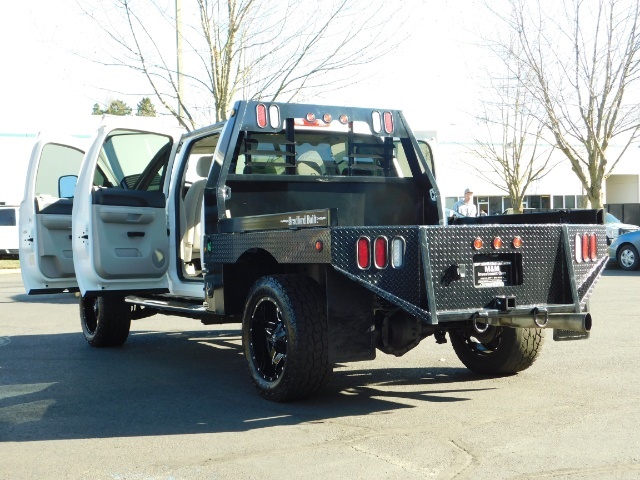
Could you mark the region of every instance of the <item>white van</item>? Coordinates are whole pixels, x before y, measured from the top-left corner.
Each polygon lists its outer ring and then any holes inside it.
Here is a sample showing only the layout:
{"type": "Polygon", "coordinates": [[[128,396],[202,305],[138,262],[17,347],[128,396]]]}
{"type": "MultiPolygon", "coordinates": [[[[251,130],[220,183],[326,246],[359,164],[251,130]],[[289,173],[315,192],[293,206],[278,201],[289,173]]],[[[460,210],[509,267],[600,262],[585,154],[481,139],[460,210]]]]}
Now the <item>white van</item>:
{"type": "Polygon", "coordinates": [[[18,258],[19,245],[18,224],[18,213],[19,207],[11,205],[0,205],[0,258],[18,258]]]}

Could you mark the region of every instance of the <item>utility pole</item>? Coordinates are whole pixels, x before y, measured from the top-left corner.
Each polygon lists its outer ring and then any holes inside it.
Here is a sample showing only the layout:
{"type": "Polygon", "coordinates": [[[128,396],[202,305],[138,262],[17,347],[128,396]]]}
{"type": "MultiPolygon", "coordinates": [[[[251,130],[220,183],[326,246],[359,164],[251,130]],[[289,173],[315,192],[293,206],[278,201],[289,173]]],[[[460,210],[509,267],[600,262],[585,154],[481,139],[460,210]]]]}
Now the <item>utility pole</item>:
{"type": "Polygon", "coordinates": [[[177,85],[178,107],[178,116],[182,119],[183,114],[182,107],[183,96],[182,75],[182,41],[181,28],[182,24],[181,17],[181,0],[175,0],[176,22],[176,53],[177,57],[176,59],[177,85]]]}

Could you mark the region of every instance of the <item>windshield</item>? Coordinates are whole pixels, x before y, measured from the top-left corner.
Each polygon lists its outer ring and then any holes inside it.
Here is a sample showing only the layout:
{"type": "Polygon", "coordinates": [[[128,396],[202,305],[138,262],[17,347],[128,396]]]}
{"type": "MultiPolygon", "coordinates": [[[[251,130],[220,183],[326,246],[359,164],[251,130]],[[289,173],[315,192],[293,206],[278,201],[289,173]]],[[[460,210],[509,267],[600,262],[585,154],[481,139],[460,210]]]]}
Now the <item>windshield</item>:
{"type": "Polygon", "coordinates": [[[606,213],[605,216],[605,223],[622,223],[618,218],[613,215],[609,213],[606,213]]]}

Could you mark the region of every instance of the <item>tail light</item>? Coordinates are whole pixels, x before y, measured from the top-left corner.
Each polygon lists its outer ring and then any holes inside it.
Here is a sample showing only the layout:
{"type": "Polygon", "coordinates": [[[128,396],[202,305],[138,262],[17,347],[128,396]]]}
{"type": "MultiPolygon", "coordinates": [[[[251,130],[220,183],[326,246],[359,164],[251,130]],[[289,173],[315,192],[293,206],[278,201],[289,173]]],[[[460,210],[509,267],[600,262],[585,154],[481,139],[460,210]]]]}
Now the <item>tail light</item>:
{"type": "Polygon", "coordinates": [[[590,260],[592,261],[596,261],[597,257],[597,238],[595,234],[591,234],[590,237],[590,248],[589,246],[590,260]]]}
{"type": "Polygon", "coordinates": [[[387,238],[381,236],[376,238],[374,242],[374,264],[376,268],[381,269],[386,268],[388,259],[387,255],[388,249],[388,243],[387,238]]]}
{"type": "Polygon", "coordinates": [[[370,242],[369,238],[365,237],[360,237],[357,241],[357,246],[356,250],[357,262],[359,268],[364,270],[370,268],[370,242]]]}
{"type": "Polygon", "coordinates": [[[591,261],[596,261],[598,253],[597,250],[597,236],[594,232],[590,234],[576,234],[574,238],[575,255],[574,256],[576,262],[579,263],[591,261]]]}
{"type": "Polygon", "coordinates": [[[589,237],[587,234],[583,234],[581,244],[582,242],[582,260],[586,262],[590,259],[589,252],[589,237]]]}
{"type": "Polygon", "coordinates": [[[402,237],[396,237],[392,239],[391,246],[391,263],[393,268],[402,268],[404,264],[405,248],[406,248],[405,241],[402,237]]]}

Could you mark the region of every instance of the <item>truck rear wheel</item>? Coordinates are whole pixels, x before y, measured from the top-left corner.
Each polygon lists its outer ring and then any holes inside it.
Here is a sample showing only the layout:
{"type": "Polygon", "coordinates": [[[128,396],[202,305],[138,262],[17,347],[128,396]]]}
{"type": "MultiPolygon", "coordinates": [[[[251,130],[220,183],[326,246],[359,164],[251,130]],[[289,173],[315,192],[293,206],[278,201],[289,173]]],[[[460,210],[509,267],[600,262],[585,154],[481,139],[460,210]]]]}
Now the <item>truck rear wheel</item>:
{"type": "Polygon", "coordinates": [[[86,340],[91,346],[98,347],[110,347],[122,345],[127,339],[129,334],[131,321],[131,307],[125,303],[123,299],[118,297],[87,296],[80,298],[80,313],[82,329],[86,340]]]}
{"type": "Polygon", "coordinates": [[[264,398],[279,402],[297,400],[313,395],[326,382],[332,370],[328,360],[328,332],[325,301],[321,287],[309,277],[292,275],[262,277],[252,287],[246,303],[242,326],[243,346],[247,367],[253,383],[264,398]]]}
{"type": "Polygon", "coordinates": [[[530,328],[489,327],[486,333],[478,334],[470,328],[462,330],[451,330],[449,334],[454,351],[462,363],[471,370],[477,373],[489,375],[497,375],[512,374],[526,369],[534,363],[541,349],[544,337],[543,329],[530,328]]]}

